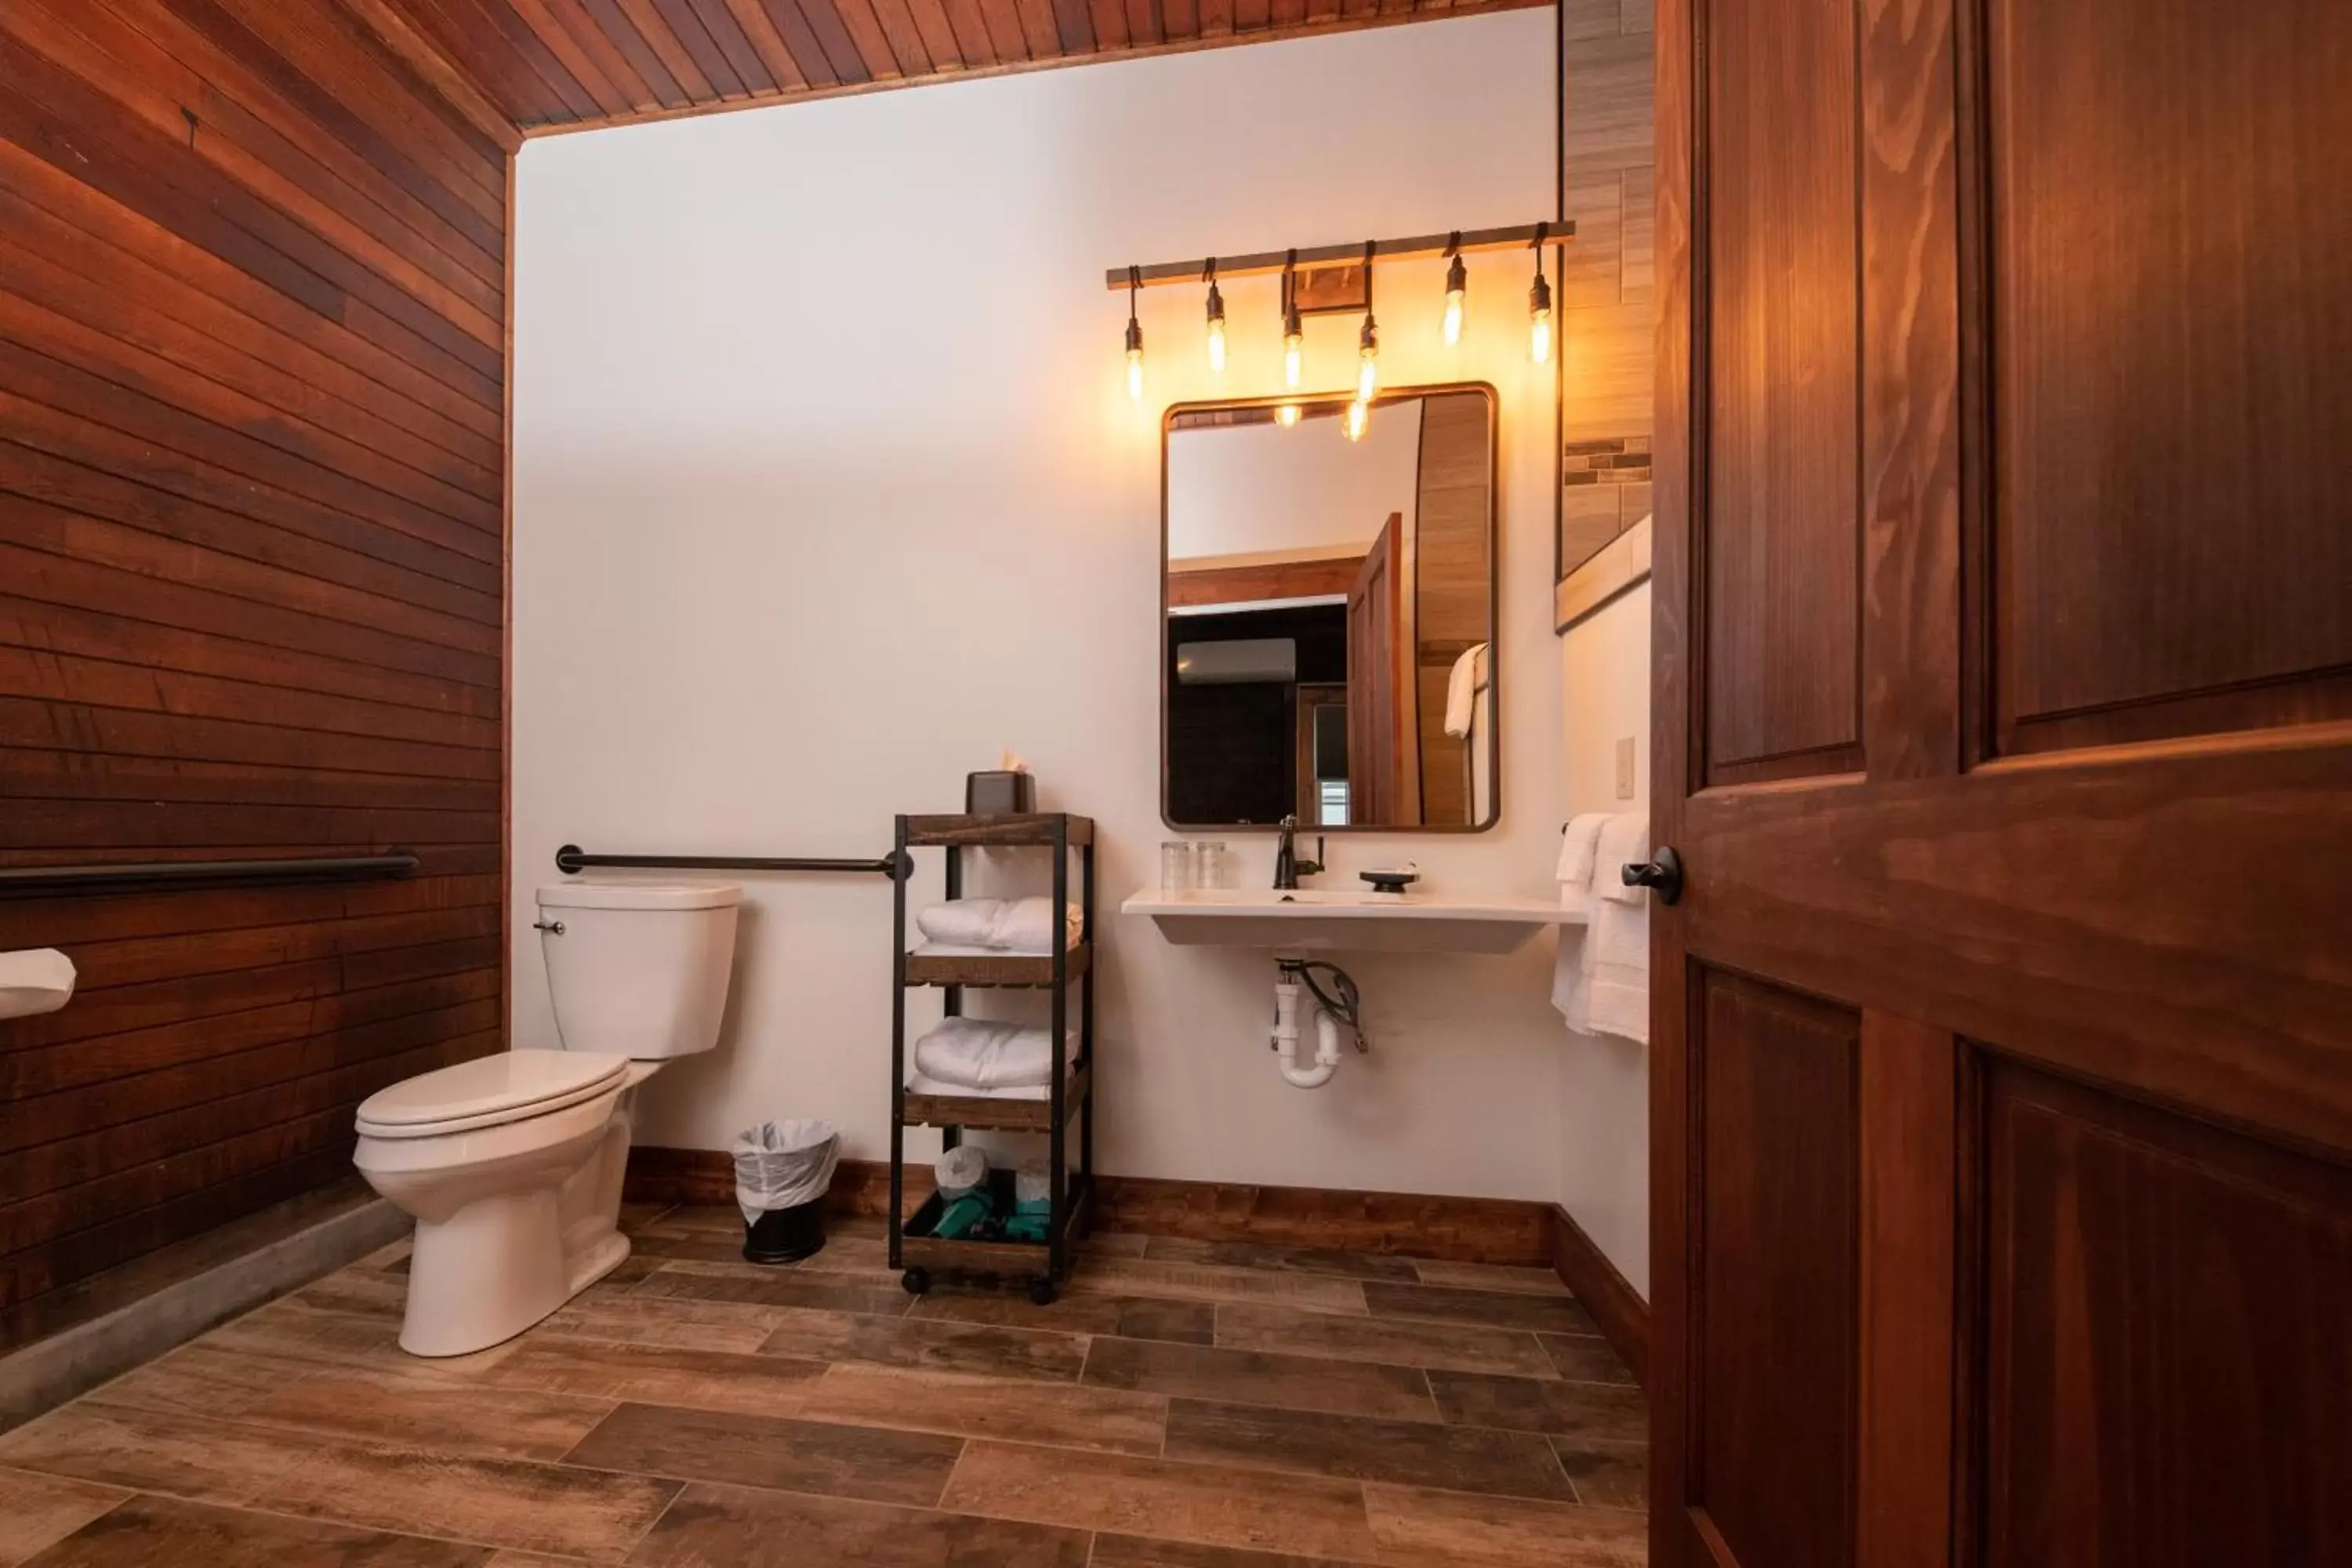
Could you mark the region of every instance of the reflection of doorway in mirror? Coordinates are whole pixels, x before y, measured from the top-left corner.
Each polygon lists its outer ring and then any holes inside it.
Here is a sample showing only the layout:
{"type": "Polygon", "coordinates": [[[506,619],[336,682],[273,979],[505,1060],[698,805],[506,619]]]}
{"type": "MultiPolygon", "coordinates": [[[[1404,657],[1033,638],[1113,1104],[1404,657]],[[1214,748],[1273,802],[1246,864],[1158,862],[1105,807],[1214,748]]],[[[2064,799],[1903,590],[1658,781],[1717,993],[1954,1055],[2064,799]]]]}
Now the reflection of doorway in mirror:
{"type": "Polygon", "coordinates": [[[1401,388],[1374,403],[1362,440],[1340,438],[1341,399],[1304,400],[1296,424],[1282,425],[1265,402],[1172,409],[1165,433],[1164,811],[1180,827],[1265,825],[1278,812],[1317,827],[1479,828],[1493,819],[1494,397],[1485,387],[1401,388]],[[1281,668],[1240,657],[1244,639],[1282,639],[1297,655],[1281,668]]]}

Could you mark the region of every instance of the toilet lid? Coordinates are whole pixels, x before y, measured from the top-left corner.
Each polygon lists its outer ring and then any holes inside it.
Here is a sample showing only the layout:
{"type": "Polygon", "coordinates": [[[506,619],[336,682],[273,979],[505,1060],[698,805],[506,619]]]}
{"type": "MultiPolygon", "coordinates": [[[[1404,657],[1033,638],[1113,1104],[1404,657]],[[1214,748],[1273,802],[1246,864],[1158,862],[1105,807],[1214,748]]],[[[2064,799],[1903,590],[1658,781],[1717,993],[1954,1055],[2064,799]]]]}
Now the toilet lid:
{"type": "Polygon", "coordinates": [[[617,1056],[561,1050],[517,1049],[459,1063],[402,1081],[370,1096],[358,1109],[360,1129],[392,1136],[417,1136],[428,1131],[485,1126],[564,1108],[617,1088],[627,1074],[628,1059],[617,1056]]]}

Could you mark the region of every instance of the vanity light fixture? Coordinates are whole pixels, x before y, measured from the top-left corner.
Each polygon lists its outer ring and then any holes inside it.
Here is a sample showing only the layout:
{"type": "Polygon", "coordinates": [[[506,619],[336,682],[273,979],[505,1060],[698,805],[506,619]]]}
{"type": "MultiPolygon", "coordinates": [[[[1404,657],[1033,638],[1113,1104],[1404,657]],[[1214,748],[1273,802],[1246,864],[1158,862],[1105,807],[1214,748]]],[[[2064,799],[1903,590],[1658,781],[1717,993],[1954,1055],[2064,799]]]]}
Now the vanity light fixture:
{"type": "Polygon", "coordinates": [[[1224,304],[1216,281],[1216,260],[1211,257],[1205,263],[1204,279],[1208,286],[1206,311],[1207,353],[1213,373],[1223,374],[1226,365],[1227,349],[1224,304]]]}
{"type": "Polygon", "coordinates": [[[1449,347],[1458,345],[1462,334],[1466,288],[1466,266],[1459,251],[1460,233],[1456,230],[1448,240],[1449,267],[1446,277],[1443,321],[1444,342],[1449,347]]]}
{"type": "Polygon", "coordinates": [[[1372,302],[1372,268],[1375,243],[1367,240],[1364,248],[1366,312],[1360,336],[1360,366],[1357,397],[1359,404],[1369,402],[1377,388],[1379,343],[1372,302]]]}
{"type": "Polygon", "coordinates": [[[1131,399],[1139,403],[1142,399],[1144,356],[1142,332],[1137,314],[1137,305],[1141,284],[1139,268],[1131,265],[1129,268],[1130,314],[1125,335],[1128,388],[1131,399]]]}
{"type": "Polygon", "coordinates": [[[1303,372],[1303,322],[1295,302],[1295,264],[1297,252],[1294,248],[1288,253],[1284,268],[1281,294],[1284,311],[1284,370],[1286,385],[1294,391],[1301,385],[1303,372]]]}
{"type": "Polygon", "coordinates": [[[1551,289],[1543,272],[1543,260],[1547,225],[1538,224],[1534,243],[1536,272],[1529,296],[1530,310],[1530,355],[1534,363],[1542,364],[1549,362],[1552,347],[1553,314],[1551,289]]]}

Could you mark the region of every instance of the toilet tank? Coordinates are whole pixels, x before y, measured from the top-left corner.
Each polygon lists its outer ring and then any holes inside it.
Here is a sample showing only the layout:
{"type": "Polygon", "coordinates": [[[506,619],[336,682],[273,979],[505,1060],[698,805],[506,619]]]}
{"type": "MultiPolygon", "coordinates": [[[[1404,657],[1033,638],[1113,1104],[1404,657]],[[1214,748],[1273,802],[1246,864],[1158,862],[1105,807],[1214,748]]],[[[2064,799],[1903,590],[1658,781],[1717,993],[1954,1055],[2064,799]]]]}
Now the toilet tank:
{"type": "Polygon", "coordinates": [[[541,887],[537,892],[541,943],[562,1048],[654,1060],[708,1051],[716,1042],[723,1016],[732,964],[740,887],[723,883],[600,883],[582,881],[541,887]]]}

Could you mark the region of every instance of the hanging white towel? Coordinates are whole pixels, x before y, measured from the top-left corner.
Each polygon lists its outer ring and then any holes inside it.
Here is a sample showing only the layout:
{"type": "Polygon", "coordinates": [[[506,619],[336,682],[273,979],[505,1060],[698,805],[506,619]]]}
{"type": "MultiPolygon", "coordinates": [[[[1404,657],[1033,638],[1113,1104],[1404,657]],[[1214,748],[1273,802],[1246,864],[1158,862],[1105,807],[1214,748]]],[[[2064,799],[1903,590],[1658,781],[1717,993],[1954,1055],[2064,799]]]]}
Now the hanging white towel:
{"type": "Polygon", "coordinates": [[[1597,845],[1602,826],[1612,818],[1608,813],[1584,813],[1572,817],[1562,832],[1555,871],[1563,908],[1577,912],[1578,921],[1560,924],[1551,1001],[1574,1027],[1580,1005],[1586,921],[1590,920],[1597,845]]]}
{"type": "Polygon", "coordinates": [[[1589,891],[1600,831],[1612,816],[1607,813],[1584,813],[1572,817],[1562,832],[1554,879],[1561,884],[1564,893],[1572,891],[1580,896],[1589,891]]]}
{"type": "Polygon", "coordinates": [[[1487,684],[1486,664],[1489,646],[1484,642],[1474,645],[1456,658],[1450,672],[1444,730],[1448,736],[1458,739],[1470,737],[1475,724],[1477,692],[1487,684]]]}
{"type": "MultiPolygon", "coordinates": [[[[925,907],[917,916],[918,928],[932,942],[961,949],[1041,955],[1052,952],[1052,900],[1045,896],[1013,899],[972,898],[925,907]]],[[[1083,912],[1074,904],[1065,913],[1065,944],[1076,945],[1083,929],[1083,912]]]]}
{"type": "MultiPolygon", "coordinates": [[[[919,1037],[913,1055],[917,1071],[929,1078],[973,1089],[989,1089],[1047,1085],[1052,1078],[1051,1037],[1047,1028],[1003,1021],[950,1016],[919,1037]]],[[[1071,1031],[1070,1053],[1076,1050],[1076,1032],[1071,1031]]]]}
{"type": "Polygon", "coordinates": [[[1648,889],[1623,882],[1622,867],[1647,861],[1650,856],[1649,824],[1646,811],[1615,815],[1603,827],[1597,841],[1593,881],[1594,891],[1604,900],[1637,904],[1646,901],[1648,889]]]}

